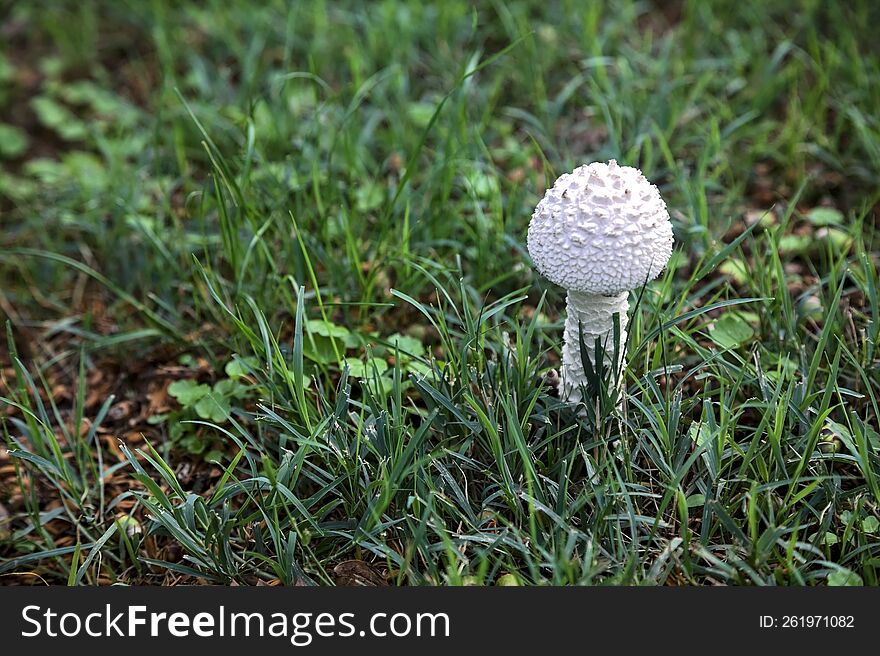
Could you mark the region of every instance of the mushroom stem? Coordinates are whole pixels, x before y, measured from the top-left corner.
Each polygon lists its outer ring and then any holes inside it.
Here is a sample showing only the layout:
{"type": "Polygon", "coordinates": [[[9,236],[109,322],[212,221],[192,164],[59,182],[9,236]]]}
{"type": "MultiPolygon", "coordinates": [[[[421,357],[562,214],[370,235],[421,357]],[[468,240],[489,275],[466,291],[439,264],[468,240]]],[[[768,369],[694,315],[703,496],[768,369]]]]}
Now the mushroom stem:
{"type": "Polygon", "coordinates": [[[614,366],[615,349],[619,359],[617,364],[623,369],[628,307],[628,292],[610,296],[592,294],[569,290],[567,296],[567,317],[564,331],[563,362],[561,378],[563,398],[575,404],[582,399],[582,387],[588,384],[581,353],[580,343],[582,338],[591,364],[596,371],[595,345],[597,338],[604,351],[605,368],[614,366]],[[619,344],[614,344],[614,321],[613,317],[615,313],[619,315],[619,344]]]}

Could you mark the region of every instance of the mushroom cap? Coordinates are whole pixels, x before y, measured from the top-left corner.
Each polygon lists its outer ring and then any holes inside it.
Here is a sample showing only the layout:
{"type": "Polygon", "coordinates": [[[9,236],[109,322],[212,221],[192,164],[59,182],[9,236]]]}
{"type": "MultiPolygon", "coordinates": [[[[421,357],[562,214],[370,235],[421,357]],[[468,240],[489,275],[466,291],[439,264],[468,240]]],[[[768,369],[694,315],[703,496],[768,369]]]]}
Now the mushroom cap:
{"type": "Polygon", "coordinates": [[[637,168],[618,165],[614,159],[607,163],[597,162],[579,167],[572,172],[559,177],[536,207],[529,224],[527,243],[529,252],[538,271],[552,282],[567,289],[596,295],[614,295],[638,288],[657,277],[670,259],[673,241],[672,228],[666,206],[656,186],[650,183],[637,168]]]}

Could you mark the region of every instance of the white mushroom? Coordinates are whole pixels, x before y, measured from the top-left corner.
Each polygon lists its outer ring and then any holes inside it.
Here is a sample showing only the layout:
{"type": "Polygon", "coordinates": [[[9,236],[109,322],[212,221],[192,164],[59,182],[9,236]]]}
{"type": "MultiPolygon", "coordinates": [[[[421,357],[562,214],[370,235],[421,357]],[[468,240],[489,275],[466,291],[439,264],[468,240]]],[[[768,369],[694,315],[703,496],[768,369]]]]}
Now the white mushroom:
{"type": "Polygon", "coordinates": [[[612,365],[615,350],[623,363],[629,292],[656,278],[666,265],[671,254],[673,238],[668,212],[657,188],[636,168],[618,165],[614,159],[607,163],[595,162],[560,176],[535,209],[529,225],[527,246],[537,270],[552,282],[567,289],[567,315],[564,336],[561,397],[577,404],[582,398],[582,387],[587,384],[580,348],[582,338],[591,364],[595,368],[595,345],[597,338],[604,352],[606,364],[612,365]],[[614,314],[619,315],[620,343],[614,344],[614,314]]]}

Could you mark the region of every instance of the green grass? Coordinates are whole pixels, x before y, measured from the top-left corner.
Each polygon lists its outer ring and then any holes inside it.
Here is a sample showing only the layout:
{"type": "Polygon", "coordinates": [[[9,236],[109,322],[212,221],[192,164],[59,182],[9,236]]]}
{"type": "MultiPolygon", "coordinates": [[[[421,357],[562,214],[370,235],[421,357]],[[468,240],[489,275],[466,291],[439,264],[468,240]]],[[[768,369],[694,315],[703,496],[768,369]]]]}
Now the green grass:
{"type": "Polygon", "coordinates": [[[392,584],[495,584],[499,579],[527,584],[878,584],[880,577],[880,380],[877,217],[880,200],[880,62],[873,29],[880,17],[875,3],[763,2],[610,3],[554,2],[376,2],[367,12],[357,3],[168,3],[17,4],[0,52],[0,310],[9,336],[0,352],[0,419],[8,453],[0,457],[0,581],[34,583],[335,583],[346,560],[392,584]],[[611,159],[639,167],[660,187],[673,219],[677,245],[666,274],[646,288],[631,319],[623,407],[600,403],[583,416],[558,401],[549,374],[558,367],[565,293],[534,274],[523,244],[531,211],[555,176],[584,162],[611,159]]]}

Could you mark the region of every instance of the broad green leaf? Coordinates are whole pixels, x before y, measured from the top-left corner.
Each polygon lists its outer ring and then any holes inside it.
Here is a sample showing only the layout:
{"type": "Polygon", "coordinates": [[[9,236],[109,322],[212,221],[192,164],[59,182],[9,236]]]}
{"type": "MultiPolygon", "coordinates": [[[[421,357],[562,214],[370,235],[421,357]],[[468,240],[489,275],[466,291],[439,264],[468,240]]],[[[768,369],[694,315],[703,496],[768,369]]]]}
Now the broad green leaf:
{"type": "Polygon", "coordinates": [[[184,407],[190,407],[210,393],[211,389],[207,384],[198,384],[195,380],[189,379],[175,381],[168,386],[168,393],[173,397],[184,407]]]}
{"type": "Polygon", "coordinates": [[[476,196],[483,199],[495,197],[499,192],[498,183],[496,177],[478,169],[469,178],[476,196]]]}
{"type": "Polygon", "coordinates": [[[9,158],[14,158],[19,156],[27,149],[28,143],[28,139],[26,133],[14,126],[3,123],[0,123],[0,157],[9,158]]]}
{"type": "Polygon", "coordinates": [[[505,587],[520,586],[521,584],[519,580],[516,575],[511,573],[507,573],[500,576],[496,581],[496,586],[505,587]]]}
{"type": "Polygon", "coordinates": [[[846,568],[842,567],[831,572],[827,575],[827,582],[828,586],[837,587],[841,587],[845,586],[852,587],[863,586],[863,581],[860,575],[846,568]]]}
{"type": "Polygon", "coordinates": [[[880,527],[880,521],[874,516],[868,516],[861,521],[861,526],[862,530],[866,533],[876,533],[880,527]]]}
{"type": "Polygon", "coordinates": [[[21,201],[28,198],[35,196],[40,187],[35,180],[27,177],[17,176],[6,173],[0,176],[0,194],[17,201],[21,201]]]}
{"type": "Polygon", "coordinates": [[[748,268],[742,260],[731,258],[719,265],[719,271],[731,277],[736,282],[741,285],[743,285],[749,280],[749,273],[748,268]]]}
{"type": "Polygon", "coordinates": [[[417,357],[423,356],[426,351],[425,347],[420,340],[413,337],[396,333],[388,338],[389,348],[393,353],[395,347],[399,348],[401,359],[404,361],[417,357]]]}
{"type": "Polygon", "coordinates": [[[363,378],[372,377],[375,370],[380,375],[388,369],[388,364],[384,359],[378,358],[370,358],[365,362],[357,358],[346,358],[345,361],[349,368],[349,375],[358,378],[363,378]]]}
{"type": "Polygon", "coordinates": [[[831,243],[835,248],[842,250],[848,249],[852,243],[852,236],[842,229],[838,228],[829,228],[823,233],[823,238],[831,243]]]}
{"type": "Polygon", "coordinates": [[[125,126],[133,126],[139,118],[139,113],[136,108],[114,93],[102,88],[91,81],[81,80],[76,82],[60,85],[57,90],[57,95],[66,102],[75,105],[88,105],[101,117],[112,120],[113,124],[125,126]]]}
{"type": "MultiPolygon", "coordinates": [[[[187,434],[176,439],[180,446],[188,452],[195,455],[198,455],[204,452],[207,446],[207,442],[205,440],[194,434],[187,434]]],[[[180,426],[187,426],[184,424],[177,424],[180,426]]]]}
{"type": "Polygon", "coordinates": [[[15,68],[4,53],[0,53],[0,82],[8,82],[13,80],[15,76],[15,68]]]}
{"type": "MultiPolygon", "coordinates": [[[[405,364],[406,370],[420,375],[426,377],[427,377],[432,373],[433,369],[430,365],[418,360],[411,360],[405,364]]],[[[437,363],[442,369],[442,362],[437,361],[437,363]]]]}
{"type": "Polygon", "coordinates": [[[835,208],[825,207],[815,207],[807,213],[806,217],[814,226],[821,226],[838,225],[842,223],[844,219],[844,214],[835,208]]]}
{"type": "Polygon", "coordinates": [[[712,440],[712,434],[708,425],[704,422],[694,422],[689,429],[689,435],[692,441],[700,447],[712,440]]]}
{"type": "Polygon", "coordinates": [[[237,358],[230,361],[225,366],[224,371],[229,378],[236,380],[241,377],[247,375],[252,371],[259,369],[259,362],[257,358],[253,357],[248,357],[244,358],[237,358]]]}
{"type": "MultiPolygon", "coordinates": [[[[334,363],[336,360],[336,355],[337,351],[333,349],[333,344],[330,338],[315,334],[303,338],[303,355],[308,358],[322,364],[334,363]]],[[[344,350],[344,344],[337,340],[337,348],[340,352],[344,350]]]]}
{"type": "Polygon", "coordinates": [[[779,240],[778,244],[779,252],[795,254],[803,253],[809,250],[813,243],[812,237],[805,235],[794,235],[790,234],[782,236],[779,240]]]}
{"type": "Polygon", "coordinates": [[[208,394],[200,399],[194,406],[196,413],[203,419],[216,423],[222,423],[227,419],[230,411],[230,406],[228,397],[214,394],[208,394]]]}
{"type": "Polygon", "coordinates": [[[214,384],[213,390],[214,396],[231,397],[239,397],[245,395],[247,392],[247,387],[230,378],[228,379],[221,379],[214,384]]]}
{"type": "Polygon", "coordinates": [[[434,103],[420,101],[410,103],[407,108],[407,114],[409,118],[417,127],[422,128],[426,127],[430,122],[438,106],[434,103]]]}
{"type": "Polygon", "coordinates": [[[309,320],[305,323],[307,332],[327,337],[331,337],[343,339],[349,336],[350,332],[347,328],[332,323],[332,322],[321,320],[309,320]]]}
{"type": "Polygon", "coordinates": [[[732,348],[747,341],[752,338],[754,334],[754,330],[750,324],[740,315],[736,313],[726,313],[714,323],[710,329],[710,336],[714,342],[723,348],[732,348]]]}
{"type": "Polygon", "coordinates": [[[368,387],[375,393],[386,398],[392,392],[394,383],[393,380],[386,376],[381,376],[379,377],[368,377],[364,379],[368,387]]]}
{"type": "Polygon", "coordinates": [[[379,185],[372,182],[361,182],[355,193],[355,201],[356,209],[362,213],[368,212],[376,209],[381,206],[385,199],[385,190],[379,185]]]}
{"type": "Polygon", "coordinates": [[[689,508],[700,508],[704,506],[706,500],[704,494],[694,494],[687,497],[686,502],[686,506],[689,508]]]}
{"type": "MultiPolygon", "coordinates": [[[[299,385],[303,388],[307,388],[311,383],[311,378],[309,375],[303,374],[299,381],[299,385]]],[[[294,383],[292,384],[297,385],[296,377],[293,371],[289,371],[288,373],[289,379],[294,383]]]]}
{"type": "Polygon", "coordinates": [[[64,139],[69,141],[84,140],[88,135],[88,130],[85,123],[66,107],[47,96],[43,95],[32,98],[31,105],[40,122],[46,127],[53,130],[64,139]]]}
{"type": "Polygon", "coordinates": [[[337,363],[337,353],[342,354],[347,348],[354,348],[360,345],[360,341],[357,335],[343,326],[339,326],[328,321],[320,320],[307,320],[305,324],[305,334],[303,340],[303,352],[306,357],[323,364],[337,363]]]}

